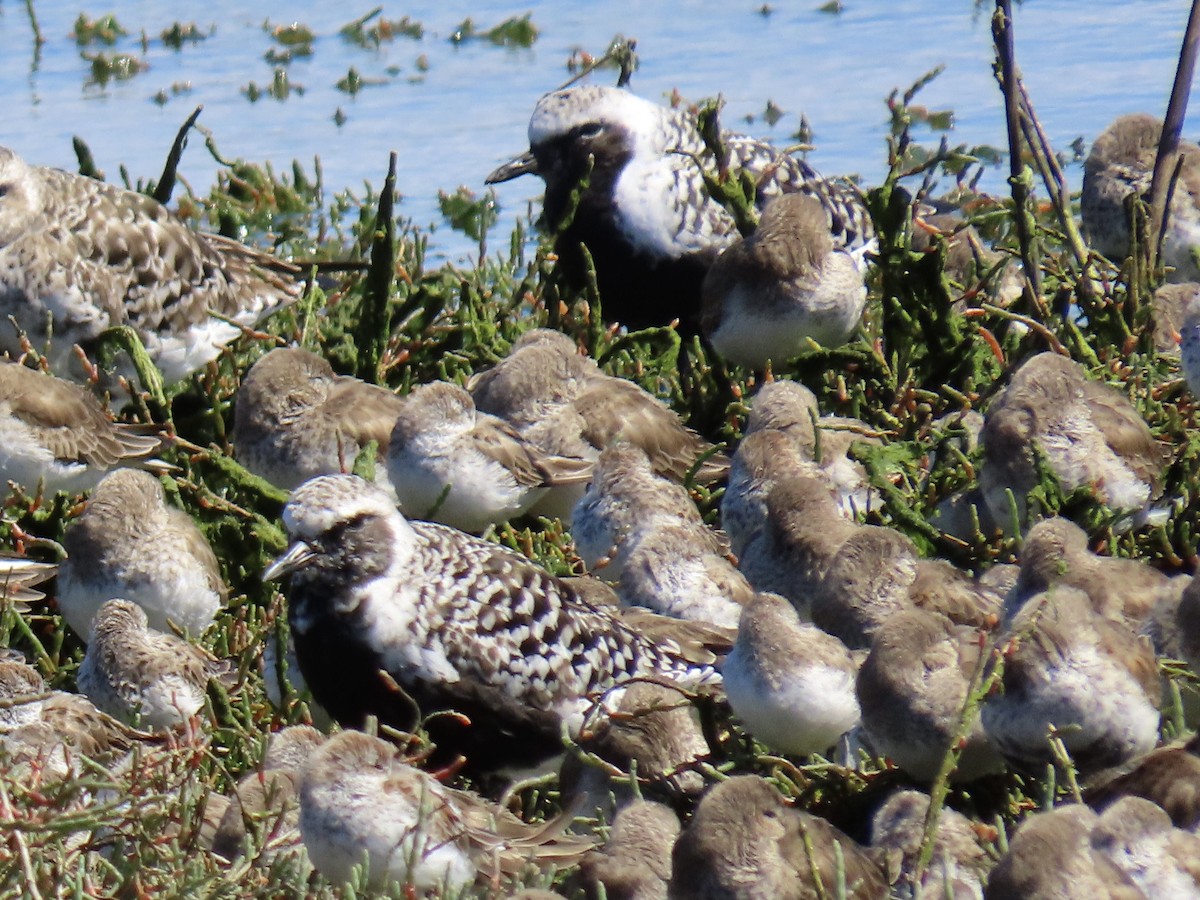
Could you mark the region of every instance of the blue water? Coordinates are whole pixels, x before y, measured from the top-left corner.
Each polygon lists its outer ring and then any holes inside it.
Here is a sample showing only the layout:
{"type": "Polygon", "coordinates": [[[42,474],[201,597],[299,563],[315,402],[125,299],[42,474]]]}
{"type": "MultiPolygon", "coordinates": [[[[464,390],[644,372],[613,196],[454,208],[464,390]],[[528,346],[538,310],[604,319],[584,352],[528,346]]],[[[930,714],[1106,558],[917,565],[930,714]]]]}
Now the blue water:
{"type": "MultiPolygon", "coordinates": [[[[244,4],[221,0],[205,3],[122,2],[86,8],[91,16],[112,12],[130,33],[115,49],[138,54],[150,68],[128,80],[97,86],[70,33],[81,6],[56,0],[33,0],[46,42],[37,56],[23,3],[0,3],[0,91],[5,107],[0,139],[33,162],[73,168],[72,135],[84,137],[111,180],[124,162],[133,178],[156,177],[178,127],[197,103],[223,154],[287,168],[296,157],[310,168],[319,154],[329,190],[381,183],[390,149],[399,152],[400,211],[422,225],[441,222],[436,193],[463,185],[482,192],[484,176],[498,163],[524,149],[527,119],[538,96],[567,79],[566,60],[577,47],[599,55],[617,32],[637,39],[641,66],[631,86],[644,96],[659,98],[676,89],[690,100],[722,93],[727,103],[724,124],[787,145],[805,113],[814,130],[813,164],[827,174],[859,174],[867,184],[879,180],[885,168],[886,96],[939,64],[947,70],[920,95],[918,103],[955,112],[952,143],[1005,145],[1002,106],[991,72],[990,4],[848,1],[836,16],[818,11],[816,0],[794,3],[775,0],[771,15],[760,14],[761,1],[704,0],[672,3],[437,2],[384,5],[384,17],[408,16],[426,27],[421,40],[399,37],[373,52],[341,39],[339,27],[371,9],[371,4],[281,3],[244,4]],[[282,102],[265,96],[252,104],[241,91],[248,84],[269,85],[274,67],[263,56],[275,45],[264,24],[306,23],[316,34],[312,55],[288,64],[289,80],[305,88],[282,102]],[[448,37],[467,16],[484,28],[529,12],[541,35],[530,49],[509,49],[481,40],[454,45],[448,37]],[[164,46],[157,35],[175,22],[194,22],[211,37],[177,51],[164,46]],[[354,66],[365,78],[386,80],[349,97],[334,86],[354,66]],[[160,106],[151,98],[183,81],[191,88],[160,106]],[[760,117],[769,99],[786,113],[773,128],[760,117]],[[333,119],[339,107],[347,118],[340,128],[333,119]]],[[[1077,136],[1088,142],[1117,114],[1140,110],[1164,113],[1188,9],[1181,1],[1031,0],[1016,8],[1017,56],[1036,107],[1053,142],[1062,153],[1077,136]]],[[[504,217],[492,243],[506,247],[507,225],[540,193],[540,181],[523,179],[497,188],[504,217]]],[[[211,185],[217,166],[198,139],[191,142],[180,173],[199,192],[211,185]]],[[[472,255],[474,243],[440,223],[430,242],[439,257],[457,260],[472,255]]],[[[995,169],[984,184],[1004,191],[1003,172],[995,169]]]]}

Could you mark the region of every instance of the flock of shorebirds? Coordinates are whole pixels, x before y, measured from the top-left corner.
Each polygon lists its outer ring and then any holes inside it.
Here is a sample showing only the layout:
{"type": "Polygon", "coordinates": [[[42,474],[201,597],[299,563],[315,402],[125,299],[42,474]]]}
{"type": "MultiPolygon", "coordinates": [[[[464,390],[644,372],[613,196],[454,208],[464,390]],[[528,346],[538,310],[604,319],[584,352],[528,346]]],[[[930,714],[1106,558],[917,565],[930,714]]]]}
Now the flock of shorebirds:
{"type": "MultiPolygon", "coordinates": [[[[499,896],[533,868],[571,868],[570,896],[634,898],[984,897],[1200,897],[1200,757],[1194,742],[1160,747],[1161,656],[1200,668],[1200,581],[1092,552],[1085,531],[1062,517],[1029,522],[1026,500],[1048,466],[1066,492],[1085,487],[1134,528],[1172,515],[1162,484],[1170,456],[1126,396],[1050,351],[1014,364],[1007,385],[983,413],[953,413],[981,460],[974,488],[942,502],[935,525],[951,535],[1025,530],[1018,562],[973,574],[922,553],[899,529],[860,521],[883,504],[849,447],[878,439],[864,422],[822,414],[810,389],[780,377],[757,389],[737,447],[727,456],[636,383],[608,374],[564,333],[534,328],[465,385],[432,382],[404,395],[343,375],[307,349],[276,346],[242,376],[231,434],[238,464],[291,494],[281,518],[291,544],[261,575],[286,584],[289,645],[265,647],[267,688],[280,692],[279,673],[310,694],[327,732],[295,725],[271,735],[265,758],[218,810],[208,847],[227,860],[246,854],[269,817],[274,851],[301,854],[331,883],[348,881],[359,866],[371,888],[475,889],[499,896]],[[735,726],[777,755],[890,760],[916,786],[934,782],[953,748],[959,785],[1008,770],[1038,774],[1066,754],[1088,782],[1086,801],[1026,815],[1000,854],[984,827],[947,807],[920,862],[930,796],[909,788],[878,799],[864,846],[755,775],[722,776],[692,701],[729,705],[735,726]],[[539,770],[562,755],[565,737],[576,748],[562,764],[563,814],[533,825],[480,795],[444,785],[435,766],[458,759],[479,780],[539,770]],[[480,534],[525,514],[561,519],[589,575],[561,578],[480,534]],[[422,769],[364,728],[372,718],[384,733],[424,727],[438,749],[422,769]],[[1001,684],[963,721],[973,682],[995,645],[1006,647],[1001,684]],[[722,485],[719,532],[703,519],[687,484],[722,485]],[[571,820],[597,811],[612,824],[603,843],[571,820]],[[347,472],[371,443],[378,449],[373,483],[347,472]]],[[[220,563],[194,521],[167,501],[164,438],[154,426],[115,423],[88,386],[91,354],[106,329],[130,325],[167,381],[182,380],[303,290],[289,265],[226,239],[195,232],[147,196],[26,162],[0,148],[0,344],[15,361],[0,363],[0,477],[34,494],[87,494],[84,510],[68,525],[58,566],[17,557],[2,561],[9,603],[36,604],[49,577],[61,619],[86,645],[73,693],[47,691],[40,672],[14,650],[0,664],[0,733],[9,770],[45,780],[78,774],[77,755],[115,755],[132,732],[183,728],[203,711],[211,680],[236,687],[236,669],[193,643],[229,601],[220,563]]],[[[544,218],[568,281],[594,269],[605,318],[631,328],[675,322],[730,363],[754,370],[855,337],[865,309],[874,230],[858,191],[757,140],[724,133],[725,165],[754,178],[762,220],[748,238],[706,190],[701,169],[717,165],[690,116],[619,89],[580,86],[543,96],[529,124],[530,151],[491,173],[491,183],[531,173],[545,180],[544,218]]],[[[1122,116],[1097,140],[1086,163],[1082,209],[1088,241],[1114,261],[1129,254],[1129,196],[1146,192],[1162,125],[1148,116],[1122,116]]],[[[1200,389],[1199,148],[1186,142],[1163,251],[1173,281],[1156,298],[1155,322],[1194,389],[1200,389]]],[[[1006,303],[1022,273],[952,214],[929,212],[914,221],[914,243],[943,254],[952,280],[1006,303]]]]}

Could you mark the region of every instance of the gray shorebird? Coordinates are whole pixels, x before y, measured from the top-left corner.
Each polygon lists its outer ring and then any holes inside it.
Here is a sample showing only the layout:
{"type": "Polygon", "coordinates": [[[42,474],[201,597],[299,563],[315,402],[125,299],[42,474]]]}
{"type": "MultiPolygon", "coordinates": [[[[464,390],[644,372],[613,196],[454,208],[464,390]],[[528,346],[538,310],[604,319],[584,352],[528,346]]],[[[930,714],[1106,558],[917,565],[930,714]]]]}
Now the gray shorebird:
{"type": "Polygon", "coordinates": [[[219,678],[232,686],[230,665],[219,662],[205,650],[174,635],[158,632],[148,626],[146,613],[138,605],[122,599],[110,599],[101,605],[92,623],[88,647],[77,673],[78,688],[101,710],[119,720],[151,730],[168,729],[185,722],[203,708],[210,679],[219,678]]]}
{"type": "Polygon", "coordinates": [[[600,896],[601,885],[607,900],[666,900],[671,871],[672,848],[681,828],[678,817],[670,808],[661,804],[642,800],[635,800],[621,810],[612,823],[609,839],[603,847],[590,853],[581,861],[578,879],[585,889],[589,898],[600,896]]]}
{"type": "MultiPolygon", "coordinates": [[[[645,607],[661,614],[736,629],[743,605],[753,596],[754,591],[744,576],[726,557],[715,552],[698,541],[695,527],[667,521],[645,529],[632,538],[628,550],[623,550],[618,589],[622,602],[627,605],[645,607]]],[[[604,578],[605,572],[601,568],[599,575],[604,578]]]]}
{"type": "MultiPolygon", "coordinates": [[[[875,633],[870,652],[857,675],[856,693],[862,712],[862,726],[872,747],[918,780],[929,783],[936,776],[954,738],[971,679],[987,646],[979,629],[954,624],[940,614],[913,608],[890,617],[875,633]]],[[[1003,761],[978,719],[970,726],[952,779],[963,782],[1003,770],[1003,761]]]]}
{"type": "Polygon", "coordinates": [[[1178,588],[1168,576],[1139,560],[1103,557],[1089,551],[1087,533],[1068,519],[1052,517],[1039,522],[1027,532],[1019,557],[1019,572],[1015,586],[1005,601],[1005,618],[1012,618],[1026,601],[1058,584],[1077,588],[1087,594],[1097,614],[1138,627],[1164,598],[1177,593],[1178,588]]]}
{"type": "Polygon", "coordinates": [[[648,457],[638,446],[618,442],[606,448],[596,461],[591,482],[571,514],[571,532],[578,554],[590,571],[606,579],[619,579],[629,554],[643,535],[648,535],[660,526],[670,525],[674,529],[687,529],[695,552],[723,554],[729,549],[726,539],[706,525],[688,491],[679,484],[657,474],[648,457]]]}
{"type": "Polygon", "coordinates": [[[994,520],[1004,526],[1013,520],[1006,492],[1012,491],[1020,520],[1026,519],[1026,494],[1037,485],[1036,446],[1066,493],[1087,485],[1104,504],[1115,511],[1148,513],[1160,489],[1168,454],[1128,399],[1113,387],[1089,380],[1080,365],[1053,352],[1037,354],[1021,364],[1000,396],[988,408],[980,441],[985,452],[979,483],[994,520]]]}
{"type": "Polygon", "coordinates": [[[725,689],[732,710],[750,734],[776,751],[801,755],[825,752],[860,722],[860,711],[854,688],[858,669],[842,641],[803,621],[785,598],[771,594],[757,594],[742,610],[736,644],[721,666],[725,689]]]}
{"type": "Polygon", "coordinates": [[[296,490],[283,515],[292,547],[263,573],[266,580],[291,573],[289,619],[302,672],[315,698],[343,725],[358,725],[368,713],[401,728],[412,728],[412,699],[425,711],[454,708],[473,724],[442,723],[451,730],[439,744],[463,746],[479,764],[511,758],[544,758],[548,744],[557,744],[562,727],[576,735],[587,713],[603,693],[614,706],[621,701],[619,683],[640,676],[655,677],[692,687],[720,681],[712,665],[693,661],[698,649],[664,637],[654,641],[622,621],[620,610],[588,603],[574,588],[510,550],[441,525],[405,519],[381,490],[354,476],[322,476],[296,490]],[[412,698],[396,693],[391,678],[412,698]]]}
{"type": "Polygon", "coordinates": [[[826,211],[819,199],[799,192],[776,197],[767,206],[754,234],[727,247],[710,267],[702,284],[701,328],[715,349],[729,362],[752,369],[763,369],[770,360],[780,365],[807,348],[810,341],[827,348],[846,343],[858,327],[866,304],[865,263],[861,256],[835,244],[826,211]]]}
{"type": "Polygon", "coordinates": [[[544,453],[502,418],[478,411],[469,392],[458,384],[436,382],[415,387],[403,400],[393,426],[387,452],[388,474],[402,510],[409,517],[428,519],[474,533],[528,512],[551,488],[587,483],[591,476],[592,460],[544,453]]]}
{"type": "MultiPolygon", "coordinates": [[[[1118,117],[1096,139],[1085,162],[1081,204],[1084,237],[1099,251],[1116,263],[1121,264],[1130,253],[1130,198],[1136,195],[1148,201],[1155,160],[1162,133],[1162,121],[1148,114],[1131,114],[1118,117]]],[[[1200,243],[1200,146],[1183,139],[1179,145],[1181,168],[1174,186],[1166,232],[1163,236],[1162,263],[1173,268],[1171,281],[1197,281],[1200,273],[1193,251],[1200,243]]]]}
{"type": "Polygon", "coordinates": [[[839,866],[844,875],[845,896],[854,900],[887,897],[887,888],[879,865],[850,838],[824,820],[790,806],[769,782],[751,774],[729,779],[713,787],[703,797],[687,827],[675,843],[669,900],[715,900],[734,897],[740,900],[813,900],[835,894],[839,866]]]}
{"type": "Polygon", "coordinates": [[[6,318],[11,315],[40,351],[52,333],[48,356],[55,374],[76,379],[83,373],[72,353],[74,343],[89,351],[101,332],[115,326],[132,326],[168,382],[177,381],[216,358],[223,347],[271,312],[298,299],[301,291],[293,269],[268,255],[218,235],[197,233],[151,197],[61,170],[31,166],[7,148],[0,148],[0,319],[0,347],[16,356],[21,346],[6,318]]]}
{"type": "Polygon", "coordinates": [[[1058,898],[1093,898],[1105,900],[1147,900],[1146,896],[1125,873],[1115,866],[1105,854],[1092,848],[1091,836],[1099,821],[1097,815],[1086,806],[1077,805],[1060,805],[1051,810],[1026,816],[1009,842],[1009,849],[989,875],[986,897],[990,900],[1054,900],[1058,898]]]}
{"type": "Polygon", "coordinates": [[[642,448],[657,473],[681,482],[694,468],[694,481],[705,484],[722,478],[728,470],[730,460],[697,433],[686,427],[674,411],[634,382],[604,373],[590,358],[580,356],[573,341],[563,334],[546,329],[534,329],[519,338],[507,357],[491,369],[475,374],[467,384],[479,409],[507,420],[527,439],[547,453],[592,459],[611,444],[623,441],[642,448]]]}
{"type": "Polygon", "coordinates": [[[282,854],[304,854],[299,828],[299,793],[300,771],[307,759],[326,740],[326,736],[310,726],[296,725],[282,729],[270,736],[261,766],[240,778],[229,804],[218,824],[212,846],[214,852],[231,861],[237,860],[249,849],[258,851],[257,859],[269,866],[282,854]]]}
{"type": "Polygon", "coordinates": [[[1200,836],[1174,826],[1166,812],[1154,803],[1139,797],[1124,797],[1110,806],[1101,814],[1090,836],[1093,851],[1103,856],[1130,879],[1149,898],[1200,898],[1200,836]]]}
{"type": "Polygon", "coordinates": [[[437,888],[460,889],[473,883],[496,886],[535,867],[572,865],[594,845],[590,839],[563,834],[569,822],[564,817],[538,825],[526,824],[502,808],[468,792],[445,787],[428,774],[401,760],[393,744],[360,732],[348,731],[335,735],[312,752],[299,770],[299,827],[312,864],[332,883],[349,882],[355,866],[363,866],[370,889],[381,890],[393,885],[408,885],[421,892],[437,888]]]}
{"type": "Polygon", "coordinates": [[[1157,748],[1118,769],[1101,773],[1088,784],[1084,794],[1085,801],[1095,809],[1103,810],[1122,797],[1133,796],[1145,798],[1161,807],[1177,827],[1195,831],[1200,822],[1200,736],[1192,735],[1188,740],[1157,748]]]}
{"type": "Polygon", "coordinates": [[[32,494],[42,484],[46,493],[90,491],[109,470],[122,465],[149,466],[157,462],[148,458],[161,447],[162,440],[141,427],[114,423],[94,395],[80,386],[12,362],[0,361],[0,482],[13,481],[32,494]]]}
{"type": "MultiPolygon", "coordinates": [[[[971,821],[953,809],[943,808],[939,814],[933,842],[933,854],[913,895],[918,900],[939,900],[946,897],[979,900],[983,895],[982,885],[993,865],[993,859],[980,844],[976,829],[971,821]]],[[[920,852],[930,801],[929,795],[913,790],[900,790],[890,796],[874,814],[871,826],[871,846],[888,854],[889,870],[897,867],[907,886],[912,886],[913,869],[920,852]]]]}
{"type": "Polygon", "coordinates": [[[1053,728],[1081,772],[1088,773],[1124,763],[1152,749],[1158,740],[1161,689],[1156,658],[1149,640],[1134,633],[1128,626],[1097,616],[1087,595],[1075,588],[1058,585],[1037,598],[1032,598],[1011,622],[1008,633],[1017,639],[1015,649],[1006,655],[1002,693],[990,696],[982,708],[982,721],[989,736],[1009,760],[1024,767],[1039,767],[1054,760],[1048,739],[1053,728]]]}
{"type": "MultiPolygon", "coordinates": [[[[701,282],[717,254],[737,238],[735,219],[709,195],[704,183],[705,170],[716,174],[718,166],[689,115],[682,111],[663,107],[616,87],[580,86],[545,94],[537,103],[529,124],[530,151],[491,172],[487,183],[503,182],[524,174],[536,174],[546,182],[543,217],[547,230],[557,235],[557,249],[569,278],[582,284],[584,244],[594,262],[605,317],[633,328],[664,324],[679,318],[684,331],[694,334],[699,324],[701,282]],[[585,178],[586,186],[574,204],[571,195],[585,178]]],[[[757,140],[725,132],[721,136],[729,152],[728,167],[745,171],[755,180],[758,206],[781,193],[796,191],[812,195],[821,203],[835,244],[857,249],[869,241],[872,225],[853,187],[824,179],[802,161],[757,140]]]]}
{"type": "Polygon", "coordinates": [[[162,484],[154,475],[134,469],[118,469],[107,475],[93,491],[82,514],[67,527],[63,542],[68,556],[59,569],[57,604],[68,625],[86,641],[95,614],[106,599],[121,598],[134,602],[146,612],[150,627],[168,633],[171,622],[193,635],[199,634],[214,618],[228,596],[215,555],[201,531],[185,512],[167,505],[162,484]]]}
{"type": "Polygon", "coordinates": [[[378,447],[375,480],[389,490],[385,460],[392,428],[403,405],[402,399],[385,388],[351,377],[336,375],[328,361],[314,353],[298,348],[275,348],[256,361],[244,377],[237,393],[232,439],[238,459],[248,470],[284,490],[291,490],[314,476],[349,472],[360,450],[372,440],[378,447]]]}

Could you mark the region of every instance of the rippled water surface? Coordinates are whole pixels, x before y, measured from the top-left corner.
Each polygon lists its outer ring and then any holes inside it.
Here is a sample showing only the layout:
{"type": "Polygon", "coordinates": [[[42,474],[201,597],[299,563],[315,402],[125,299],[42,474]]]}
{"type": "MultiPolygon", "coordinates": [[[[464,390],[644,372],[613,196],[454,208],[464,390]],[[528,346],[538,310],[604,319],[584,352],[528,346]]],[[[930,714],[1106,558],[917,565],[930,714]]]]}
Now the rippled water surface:
{"type": "MultiPolygon", "coordinates": [[[[133,178],[157,176],[176,130],[197,103],[223,154],[285,167],[320,156],[328,189],[382,182],[389,150],[398,150],[401,211],[421,225],[441,222],[436,192],[464,185],[481,192],[486,172],[526,146],[525,128],[535,100],[568,78],[566,61],[578,47],[599,55],[617,32],[637,39],[641,65],[631,85],[638,93],[658,99],[675,89],[691,100],[720,93],[726,98],[725,125],[789,144],[804,113],[814,129],[814,165],[826,173],[857,173],[869,184],[885,170],[886,95],[940,64],[947,68],[918,99],[932,109],[954,109],[953,143],[1004,145],[1002,106],[991,72],[990,7],[961,2],[845,0],[841,13],[820,12],[815,1],[773,3],[774,11],[763,15],[761,3],[699,0],[672,3],[422,2],[383,6],[387,19],[406,16],[425,27],[421,38],[398,37],[371,51],[341,38],[339,28],[372,7],[325,3],[124,2],[86,8],[59,0],[33,0],[45,43],[37,55],[24,4],[0,1],[0,94],[5,100],[0,139],[34,162],[73,168],[72,135],[84,137],[111,180],[124,162],[133,178]],[[97,84],[70,31],[81,10],[94,17],[111,12],[130,33],[113,49],[138,55],[149,68],[127,80],[97,84]],[[276,44],[263,20],[274,26],[300,21],[316,32],[311,54],[285,66],[294,90],[285,101],[244,96],[247,85],[268,86],[275,66],[263,57],[276,44]],[[530,48],[506,48],[482,39],[455,44],[450,37],[468,16],[483,29],[527,12],[540,34],[530,48]],[[171,50],[158,36],[175,22],[195,22],[209,38],[171,50]],[[352,97],[335,87],[353,66],[370,83],[352,97]],[[785,113],[772,127],[761,117],[769,100],[785,113]]],[[[1016,9],[1018,58],[1040,116],[1060,152],[1079,136],[1087,143],[1113,116],[1127,111],[1164,112],[1188,10],[1180,1],[1030,0],[1016,9]]],[[[181,166],[181,175],[199,191],[210,185],[216,165],[198,140],[193,140],[181,166]]],[[[540,181],[525,179],[498,188],[506,226],[539,193],[540,181]]],[[[471,242],[442,224],[430,241],[440,256],[466,256],[471,242]]],[[[988,173],[988,187],[1003,190],[1003,172],[988,173]]]]}

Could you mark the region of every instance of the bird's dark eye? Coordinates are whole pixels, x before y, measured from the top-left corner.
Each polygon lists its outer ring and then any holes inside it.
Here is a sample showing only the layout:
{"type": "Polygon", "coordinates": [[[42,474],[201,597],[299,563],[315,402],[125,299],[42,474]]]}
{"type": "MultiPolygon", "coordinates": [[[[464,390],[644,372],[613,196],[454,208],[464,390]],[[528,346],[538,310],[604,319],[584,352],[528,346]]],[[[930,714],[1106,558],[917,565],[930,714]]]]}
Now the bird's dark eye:
{"type": "Polygon", "coordinates": [[[768,818],[777,818],[778,814],[776,810],[772,809],[768,809],[764,811],[764,816],[768,818]]]}
{"type": "Polygon", "coordinates": [[[10,185],[6,183],[0,183],[0,198],[6,196],[10,189],[10,185]]]}
{"type": "Polygon", "coordinates": [[[579,136],[586,139],[594,138],[600,134],[604,129],[603,123],[597,122],[592,122],[579,127],[578,132],[579,136]]]}

